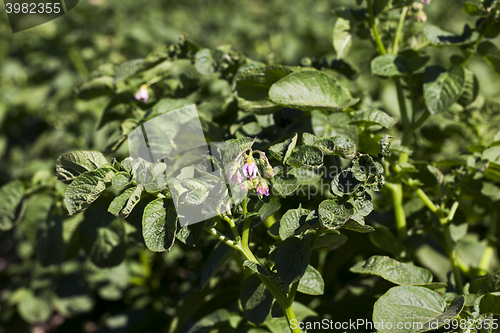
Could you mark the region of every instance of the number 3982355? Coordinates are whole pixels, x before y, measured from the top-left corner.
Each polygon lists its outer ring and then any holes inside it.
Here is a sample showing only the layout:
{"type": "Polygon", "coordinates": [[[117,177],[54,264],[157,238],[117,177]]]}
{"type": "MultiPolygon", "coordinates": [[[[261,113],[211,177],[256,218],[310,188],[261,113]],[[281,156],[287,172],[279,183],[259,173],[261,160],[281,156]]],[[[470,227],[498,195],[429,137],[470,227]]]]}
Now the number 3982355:
{"type": "Polygon", "coordinates": [[[60,13],[61,10],[60,3],[6,3],[6,11],[8,14],[13,13],[33,14],[54,13],[60,13]]]}

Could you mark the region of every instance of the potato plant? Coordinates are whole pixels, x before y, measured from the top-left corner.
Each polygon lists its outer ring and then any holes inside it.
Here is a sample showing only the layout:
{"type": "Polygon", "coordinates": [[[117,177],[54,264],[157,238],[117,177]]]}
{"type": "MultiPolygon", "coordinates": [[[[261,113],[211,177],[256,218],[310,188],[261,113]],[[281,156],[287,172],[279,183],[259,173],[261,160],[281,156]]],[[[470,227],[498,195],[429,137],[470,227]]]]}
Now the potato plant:
{"type": "MultiPolygon", "coordinates": [[[[48,323],[59,315],[69,319],[87,315],[86,331],[96,330],[94,320],[104,329],[127,327],[128,332],[141,330],[175,332],[239,331],[244,332],[299,332],[320,328],[347,330],[345,322],[362,320],[356,331],[404,332],[437,331],[493,332],[500,329],[500,266],[496,246],[500,173],[499,99],[482,96],[479,76],[469,64],[473,57],[481,58],[500,75],[500,50],[493,40],[500,34],[500,2],[487,0],[464,4],[463,15],[476,23],[464,25],[462,34],[452,34],[427,21],[425,10],[431,1],[383,0],[356,0],[356,7],[336,9],[332,36],[336,59],[307,57],[294,67],[254,60],[226,45],[213,49],[205,48],[183,35],[176,44],[162,46],[141,58],[97,66],[75,93],[81,101],[106,100],[98,126],[108,138],[104,151],[80,150],[65,153],[55,161],[56,177],[34,176],[31,183],[15,179],[0,187],[0,231],[27,239],[15,249],[25,263],[12,266],[9,278],[21,272],[6,289],[0,322],[17,315],[30,324],[48,323]],[[175,192],[183,192],[184,203],[195,208],[205,199],[222,193],[196,164],[176,182],[169,182],[155,161],[140,161],[140,171],[128,155],[127,141],[131,132],[159,116],[195,104],[207,143],[224,142],[228,148],[220,157],[230,165],[229,181],[248,194],[241,202],[202,222],[181,226],[175,207],[175,192]],[[350,64],[350,53],[361,43],[372,48],[363,54],[367,72],[359,71],[350,64]],[[394,90],[391,98],[366,93],[363,89],[365,79],[394,90]],[[94,305],[101,300],[122,301],[109,316],[101,319],[94,305]],[[453,55],[444,61],[440,56],[444,49],[453,49],[453,55]],[[397,106],[398,114],[391,116],[386,110],[397,106]]],[[[182,140],[182,131],[169,133],[182,140]]],[[[220,163],[214,155],[208,162],[220,163]]]]}

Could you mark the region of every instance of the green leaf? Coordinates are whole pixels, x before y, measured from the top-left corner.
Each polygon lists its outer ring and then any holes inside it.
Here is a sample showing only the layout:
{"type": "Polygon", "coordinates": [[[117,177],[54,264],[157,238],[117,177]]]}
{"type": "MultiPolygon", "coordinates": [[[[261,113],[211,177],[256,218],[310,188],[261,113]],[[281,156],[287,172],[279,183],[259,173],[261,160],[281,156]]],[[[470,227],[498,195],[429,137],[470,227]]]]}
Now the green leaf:
{"type": "Polygon", "coordinates": [[[274,189],[277,193],[283,197],[285,197],[289,195],[295,191],[299,186],[298,180],[295,178],[284,178],[276,176],[271,180],[273,187],[273,191],[274,189]]]}
{"type": "Polygon", "coordinates": [[[272,156],[283,163],[287,163],[286,162],[291,155],[293,150],[294,149],[297,142],[298,136],[296,133],[293,137],[281,143],[276,144],[270,147],[269,150],[272,156]]]}
{"type": "Polygon", "coordinates": [[[109,214],[107,214],[98,207],[92,208],[85,213],[85,222],[79,225],[80,238],[82,242],[82,246],[94,264],[98,267],[110,267],[119,265],[123,260],[125,256],[125,241],[124,243],[125,232],[123,220],[115,218],[109,214]]]}
{"type": "Polygon", "coordinates": [[[355,211],[360,215],[364,217],[368,216],[370,214],[373,209],[373,204],[371,200],[371,198],[366,192],[364,196],[357,197],[355,198],[351,198],[350,201],[354,207],[355,211]]]}
{"type": "Polygon", "coordinates": [[[36,228],[36,244],[35,251],[36,258],[41,262],[42,266],[57,265],[61,264],[64,258],[65,252],[65,246],[63,238],[63,221],[61,216],[53,214],[49,214],[36,228]]]}
{"type": "Polygon", "coordinates": [[[448,71],[439,66],[430,66],[426,68],[424,75],[424,83],[423,87],[424,91],[424,98],[428,109],[431,114],[435,114],[445,111],[460,98],[465,88],[465,76],[464,69],[459,66],[454,66],[448,71]]]}
{"type": "Polygon", "coordinates": [[[397,119],[388,115],[384,112],[380,110],[376,109],[366,110],[357,112],[350,122],[350,124],[370,126],[373,125],[378,125],[388,129],[392,127],[397,121],[397,119]]]}
{"type": "Polygon", "coordinates": [[[186,203],[194,205],[199,205],[207,198],[209,194],[209,190],[208,186],[201,181],[196,179],[185,179],[181,181],[179,185],[188,190],[179,197],[179,202],[186,203]]]}
{"type": "Polygon", "coordinates": [[[268,114],[274,112],[283,107],[269,100],[268,94],[270,87],[276,82],[282,78],[295,71],[301,69],[297,68],[284,66],[267,66],[250,68],[241,73],[237,78],[236,85],[236,90],[238,94],[238,104],[242,109],[259,114],[268,114]]]}
{"type": "Polygon", "coordinates": [[[13,227],[15,221],[17,216],[17,208],[23,199],[25,190],[23,185],[21,181],[17,180],[8,183],[0,188],[0,230],[4,231],[9,230],[13,227]]]}
{"type": "Polygon", "coordinates": [[[428,23],[424,25],[423,30],[424,34],[431,44],[440,46],[449,45],[461,45],[469,43],[471,40],[472,32],[469,26],[465,24],[463,33],[459,36],[442,30],[438,27],[428,23]]]}
{"type": "Polygon", "coordinates": [[[177,229],[177,216],[170,203],[162,198],[159,198],[149,203],[145,208],[142,221],[143,231],[143,236],[147,247],[152,251],[157,252],[170,251],[174,243],[177,229]]]}
{"type": "Polygon", "coordinates": [[[312,169],[321,167],[323,165],[323,161],[324,155],[321,149],[315,146],[311,146],[303,145],[299,149],[294,151],[288,160],[288,164],[297,167],[301,167],[312,168],[312,169]]]}
{"type": "Polygon", "coordinates": [[[76,177],[85,172],[94,170],[103,165],[108,163],[103,154],[97,151],[78,151],[65,154],[59,157],[56,162],[56,169],[57,179],[67,184],[71,183],[76,177]]]}
{"type": "Polygon", "coordinates": [[[126,190],[114,199],[111,203],[108,208],[108,212],[116,216],[121,218],[125,218],[129,216],[129,215],[133,209],[141,199],[141,195],[143,190],[141,186],[136,186],[126,190]]]}
{"type": "Polygon", "coordinates": [[[312,295],[322,295],[324,292],[324,282],[322,277],[320,273],[312,266],[308,264],[306,271],[300,280],[297,290],[302,293],[312,295]]]}
{"type": "Polygon", "coordinates": [[[324,234],[319,237],[318,240],[315,245],[314,249],[324,247],[333,247],[343,245],[347,240],[347,236],[346,236],[342,234],[324,234]]]}
{"type": "Polygon", "coordinates": [[[286,239],[279,245],[276,256],[276,262],[275,266],[279,276],[284,283],[288,285],[300,279],[303,275],[308,267],[311,251],[309,242],[305,239],[300,240],[299,238],[294,237],[290,237],[286,239]]]}
{"type": "Polygon", "coordinates": [[[128,186],[132,182],[132,178],[129,172],[122,171],[117,173],[116,173],[113,177],[111,182],[114,189],[122,189],[128,186]]]}
{"type": "Polygon", "coordinates": [[[285,240],[286,239],[293,236],[297,230],[301,228],[307,222],[307,218],[311,211],[303,208],[296,209],[291,209],[286,212],[282,217],[280,221],[279,234],[281,239],[285,240]]]}
{"type": "Polygon", "coordinates": [[[236,251],[222,242],[218,242],[213,249],[210,254],[203,267],[201,274],[201,283],[202,289],[206,284],[223,266],[227,261],[236,251]]]}
{"type": "Polygon", "coordinates": [[[270,202],[268,203],[264,203],[258,212],[261,220],[264,221],[275,213],[281,208],[281,204],[277,202],[270,202]]]}
{"type": "Polygon", "coordinates": [[[427,288],[412,286],[398,286],[392,288],[376,301],[374,308],[373,315],[373,322],[381,326],[382,321],[385,323],[379,332],[403,333],[411,333],[433,329],[436,329],[445,324],[445,320],[450,320],[459,314],[464,305],[464,296],[457,297],[445,312],[446,301],[437,293],[427,288]]]}
{"type": "Polygon", "coordinates": [[[176,238],[185,244],[191,246],[196,246],[196,245],[201,237],[204,229],[204,223],[196,223],[191,225],[187,225],[181,228],[178,227],[177,230],[176,234],[176,238]]]}
{"type": "MultiPolygon", "coordinates": [[[[350,117],[343,113],[339,112],[332,113],[328,115],[320,111],[311,111],[311,121],[313,128],[314,134],[319,137],[334,137],[338,136],[344,139],[349,139],[356,143],[358,139],[358,130],[357,126],[349,124],[351,120],[350,117]]],[[[347,158],[353,158],[351,157],[344,157],[347,158]]]]}
{"type": "Polygon", "coordinates": [[[86,82],[79,87],[76,93],[79,98],[87,100],[87,99],[91,99],[112,93],[114,90],[114,82],[113,77],[107,76],[102,76],[90,80],[90,81],[86,82]]]}
{"type": "Polygon", "coordinates": [[[386,226],[379,224],[374,224],[375,231],[369,235],[371,243],[377,247],[388,252],[392,253],[395,257],[400,257],[405,249],[404,245],[386,226]]]}
{"type": "Polygon", "coordinates": [[[66,274],[59,281],[55,297],[53,298],[53,302],[57,311],[67,318],[72,318],[82,314],[90,312],[93,308],[95,301],[93,294],[84,278],[80,275],[76,274],[66,274]]]}
{"type": "Polygon", "coordinates": [[[94,170],[85,172],[76,177],[73,181],[67,188],[65,193],[64,202],[70,215],[81,212],[88,208],[89,205],[96,200],[109,184],[114,174],[114,169],[109,165],[103,165],[94,170]]]}
{"type": "Polygon", "coordinates": [[[210,75],[214,73],[214,68],[215,60],[214,62],[212,51],[209,49],[205,48],[198,51],[195,56],[195,67],[198,72],[204,75],[210,75]]]}
{"type": "Polygon", "coordinates": [[[490,313],[498,315],[500,315],[500,293],[496,292],[494,293],[488,293],[479,298],[476,303],[475,307],[476,311],[478,311],[482,314],[486,314],[490,313]]]}
{"type": "Polygon", "coordinates": [[[187,333],[203,333],[208,332],[214,328],[218,324],[222,322],[230,321],[230,314],[228,310],[224,309],[219,309],[206,316],[201,319],[194,324],[187,333]]]}
{"type": "Polygon", "coordinates": [[[482,12],[476,4],[469,2],[468,2],[464,4],[462,8],[463,12],[469,15],[474,16],[482,16],[482,12]]]}
{"type": "Polygon", "coordinates": [[[22,319],[31,324],[35,324],[47,321],[52,313],[49,301],[45,298],[35,296],[31,290],[27,290],[17,305],[17,310],[22,319]]]}
{"type": "Polygon", "coordinates": [[[345,202],[341,202],[334,200],[325,200],[321,202],[318,208],[319,218],[321,225],[326,228],[333,230],[338,229],[344,225],[352,216],[354,214],[354,210],[353,206],[349,203],[345,202]]]}
{"type": "Polygon", "coordinates": [[[274,83],[269,91],[269,97],[272,101],[281,105],[306,111],[316,110],[321,109],[335,111],[340,111],[348,107],[353,102],[347,92],[337,80],[322,72],[309,70],[293,73],[274,83]]]}
{"type": "Polygon", "coordinates": [[[485,41],[480,44],[477,50],[480,55],[485,59],[485,61],[489,63],[496,73],[500,75],[500,49],[493,43],[489,41],[485,41]]]}
{"type": "Polygon", "coordinates": [[[350,24],[349,20],[344,19],[340,17],[338,17],[335,23],[333,30],[333,45],[335,50],[337,54],[338,59],[345,57],[348,53],[352,43],[352,37],[350,31],[350,24]]]}
{"type": "Polygon", "coordinates": [[[480,295],[492,292],[496,292],[500,291],[500,272],[496,272],[496,273],[483,277],[478,278],[473,280],[470,284],[469,290],[471,294],[476,294],[480,295]]]}
{"type": "Polygon", "coordinates": [[[410,72],[410,69],[405,59],[399,56],[390,54],[387,54],[378,56],[372,60],[370,65],[372,74],[375,75],[386,77],[398,76],[410,72]]]}
{"type": "Polygon", "coordinates": [[[270,291],[265,286],[257,275],[253,274],[245,278],[242,282],[240,293],[241,306],[243,307],[245,318],[252,323],[259,325],[263,323],[270,312],[272,304],[274,299],[270,291]]]}
{"type": "Polygon", "coordinates": [[[339,136],[328,138],[322,138],[314,141],[313,145],[321,149],[324,154],[329,155],[339,155],[344,158],[348,159],[354,157],[356,150],[356,146],[354,142],[350,139],[339,136]]]}
{"type": "Polygon", "coordinates": [[[396,260],[386,256],[380,256],[376,255],[363,262],[356,263],[350,270],[352,272],[363,274],[377,275],[389,281],[399,285],[418,285],[432,282],[432,275],[429,270],[416,266],[411,263],[402,263],[396,260]]]}
{"type": "Polygon", "coordinates": [[[130,60],[123,63],[117,68],[114,78],[114,82],[115,84],[123,81],[135,75],[139,72],[144,68],[144,60],[142,59],[133,59],[135,60],[130,60]]]}
{"type": "Polygon", "coordinates": [[[375,231],[375,229],[369,225],[365,225],[363,219],[363,223],[359,223],[361,222],[352,218],[351,217],[342,227],[342,228],[360,233],[367,233],[375,231]]]}
{"type": "Polygon", "coordinates": [[[245,260],[243,264],[243,267],[247,267],[248,268],[253,272],[257,274],[259,274],[263,276],[269,277],[271,276],[267,270],[263,267],[257,263],[253,261],[245,260]]]}
{"type": "MultiPolygon", "coordinates": [[[[288,332],[292,323],[288,321],[284,316],[279,318],[269,318],[265,321],[264,325],[273,333],[279,333],[288,332]]],[[[294,300],[292,307],[295,313],[297,321],[297,325],[300,322],[306,322],[306,318],[311,317],[317,317],[318,314],[306,306],[294,300]]]]}

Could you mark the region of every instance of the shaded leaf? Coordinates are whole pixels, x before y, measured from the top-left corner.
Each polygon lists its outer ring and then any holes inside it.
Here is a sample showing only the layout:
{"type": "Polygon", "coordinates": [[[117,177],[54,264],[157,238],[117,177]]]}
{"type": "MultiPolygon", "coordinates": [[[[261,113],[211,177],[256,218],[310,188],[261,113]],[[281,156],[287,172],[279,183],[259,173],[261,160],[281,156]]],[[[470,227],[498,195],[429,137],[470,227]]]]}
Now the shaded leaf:
{"type": "Polygon", "coordinates": [[[396,284],[403,285],[418,285],[432,282],[432,273],[426,269],[416,266],[411,263],[402,263],[389,257],[376,255],[363,262],[356,263],[350,270],[355,273],[376,275],[396,284]]]}
{"type": "Polygon", "coordinates": [[[310,265],[308,265],[306,270],[304,274],[300,280],[297,290],[302,293],[312,295],[322,295],[324,292],[324,283],[323,279],[321,275],[315,268],[310,265]]]}
{"type": "Polygon", "coordinates": [[[15,220],[17,216],[17,208],[21,202],[23,198],[25,190],[23,185],[21,181],[17,180],[6,184],[0,188],[0,230],[9,230],[13,227],[15,220]]]}
{"type": "Polygon", "coordinates": [[[67,184],[71,183],[76,177],[85,172],[94,170],[103,165],[108,163],[103,154],[97,151],[75,151],[63,155],[58,158],[56,162],[56,169],[57,179],[67,184]]]}
{"type": "Polygon", "coordinates": [[[169,251],[173,246],[177,229],[177,216],[170,203],[162,198],[157,199],[152,201],[145,207],[142,221],[143,231],[143,235],[146,246],[152,251],[157,252],[169,251]]]}
{"type": "Polygon", "coordinates": [[[431,114],[435,114],[445,111],[461,97],[465,87],[465,76],[464,69],[459,66],[454,66],[448,71],[439,66],[430,66],[426,68],[424,75],[424,83],[423,87],[424,91],[424,98],[428,109],[431,114]]]}
{"type": "Polygon", "coordinates": [[[274,83],[269,91],[269,98],[274,102],[288,107],[301,109],[307,111],[320,109],[341,111],[346,108],[353,102],[348,94],[338,81],[324,73],[317,71],[302,71],[293,73],[274,83]]]}
{"type": "Polygon", "coordinates": [[[276,256],[276,262],[275,266],[279,276],[285,284],[290,284],[300,279],[303,275],[308,267],[311,250],[309,242],[305,239],[301,240],[295,237],[290,237],[286,239],[279,245],[276,256]]]}

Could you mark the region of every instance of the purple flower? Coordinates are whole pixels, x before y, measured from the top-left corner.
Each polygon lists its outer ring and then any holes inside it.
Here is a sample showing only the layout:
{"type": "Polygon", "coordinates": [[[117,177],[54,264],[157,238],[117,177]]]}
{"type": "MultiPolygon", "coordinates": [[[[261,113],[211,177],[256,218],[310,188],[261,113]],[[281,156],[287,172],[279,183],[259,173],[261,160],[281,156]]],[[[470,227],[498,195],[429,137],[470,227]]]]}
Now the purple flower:
{"type": "Polygon", "coordinates": [[[258,169],[252,156],[250,156],[243,167],[243,172],[246,177],[249,178],[253,179],[257,175],[258,169]]]}
{"type": "Polygon", "coordinates": [[[147,102],[149,98],[148,90],[147,89],[147,85],[142,85],[135,95],[136,96],[134,96],[136,100],[139,100],[143,102],[147,102]]]}
{"type": "Polygon", "coordinates": [[[430,4],[431,0],[421,0],[422,2],[423,3],[427,5],[430,4]]]}
{"type": "Polygon", "coordinates": [[[236,173],[231,174],[229,178],[231,182],[235,183],[239,183],[243,178],[243,177],[239,171],[234,172],[236,173]]]}
{"type": "Polygon", "coordinates": [[[263,178],[258,186],[257,185],[256,191],[258,195],[264,195],[269,196],[269,188],[266,181],[263,178]]]}

